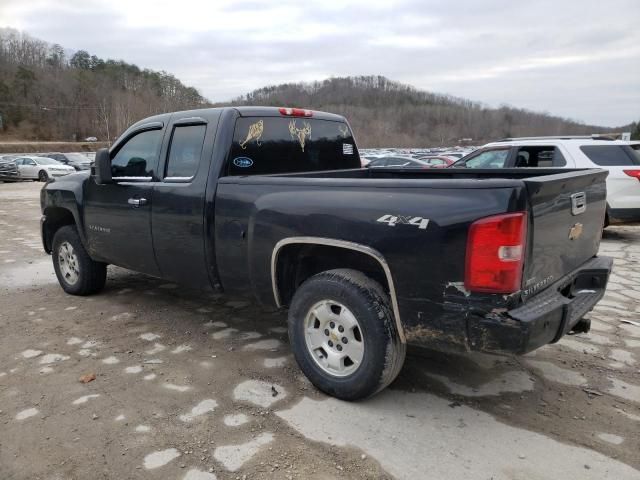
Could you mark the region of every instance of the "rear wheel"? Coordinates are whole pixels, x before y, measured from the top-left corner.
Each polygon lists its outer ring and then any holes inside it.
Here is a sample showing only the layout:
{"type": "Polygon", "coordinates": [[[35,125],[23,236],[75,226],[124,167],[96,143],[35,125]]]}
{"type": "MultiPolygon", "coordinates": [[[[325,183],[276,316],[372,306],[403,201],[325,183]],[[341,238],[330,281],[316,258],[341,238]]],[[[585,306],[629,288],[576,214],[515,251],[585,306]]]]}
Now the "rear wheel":
{"type": "Polygon", "coordinates": [[[379,284],[358,271],[346,269],[339,269],[320,273],[305,281],[297,290],[292,300],[289,312],[289,336],[294,354],[300,368],[314,385],[327,394],[346,400],[356,400],[370,396],[380,391],[393,381],[401,369],[405,357],[406,345],[400,341],[387,295],[379,284]]]}
{"type": "Polygon", "coordinates": [[[57,230],[53,238],[52,255],[55,273],[61,286],[66,293],[83,296],[99,292],[104,287],[106,280],[106,264],[92,260],[85,249],[74,226],[68,225],[57,230]]]}
{"type": "Polygon", "coordinates": [[[38,180],[41,182],[47,182],[49,178],[48,174],[45,170],[41,170],[38,175],[38,180]]]}

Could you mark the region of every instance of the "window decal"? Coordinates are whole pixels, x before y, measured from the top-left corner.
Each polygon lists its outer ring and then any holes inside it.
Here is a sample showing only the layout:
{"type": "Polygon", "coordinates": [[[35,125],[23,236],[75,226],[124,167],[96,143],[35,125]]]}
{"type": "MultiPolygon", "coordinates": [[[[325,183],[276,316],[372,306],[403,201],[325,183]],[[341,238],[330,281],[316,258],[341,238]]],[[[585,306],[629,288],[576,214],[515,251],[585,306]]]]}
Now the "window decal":
{"type": "Polygon", "coordinates": [[[343,124],[340,124],[338,128],[341,135],[345,138],[349,136],[349,130],[347,126],[343,124]]]}
{"type": "Polygon", "coordinates": [[[237,157],[233,159],[233,163],[236,167],[243,168],[247,168],[252,166],[253,164],[253,160],[247,157],[237,157]]]}
{"type": "Polygon", "coordinates": [[[304,153],[306,138],[311,136],[311,125],[307,122],[303,122],[303,128],[301,129],[296,127],[296,123],[295,120],[291,120],[289,124],[289,130],[292,138],[297,139],[300,144],[302,150],[304,153]]]}
{"type": "Polygon", "coordinates": [[[255,140],[257,145],[261,146],[260,138],[262,137],[263,132],[264,124],[263,120],[259,120],[259,121],[255,123],[250,125],[246,138],[240,145],[242,149],[246,149],[246,144],[252,140],[255,140]]]}

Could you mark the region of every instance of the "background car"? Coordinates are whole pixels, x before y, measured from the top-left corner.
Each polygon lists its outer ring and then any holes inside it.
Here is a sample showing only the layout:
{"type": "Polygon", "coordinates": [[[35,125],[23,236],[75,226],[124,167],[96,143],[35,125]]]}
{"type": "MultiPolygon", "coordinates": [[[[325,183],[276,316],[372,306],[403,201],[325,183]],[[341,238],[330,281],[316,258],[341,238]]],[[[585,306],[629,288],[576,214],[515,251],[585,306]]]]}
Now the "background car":
{"type": "Polygon", "coordinates": [[[368,168],[430,168],[430,166],[427,162],[413,158],[407,157],[380,157],[369,162],[366,166],[368,168]]]}
{"type": "Polygon", "coordinates": [[[47,153],[39,154],[36,156],[50,158],[55,160],[65,165],[71,166],[77,171],[85,170],[89,170],[91,166],[91,160],[85,155],[81,153],[63,153],[56,152],[52,153],[47,153]]]}
{"type": "Polygon", "coordinates": [[[19,172],[15,163],[14,156],[8,155],[4,156],[0,156],[0,181],[6,182],[7,181],[19,181],[20,179],[19,172]]]}
{"type": "Polygon", "coordinates": [[[418,158],[421,161],[425,162],[432,168],[445,168],[451,165],[455,162],[455,159],[448,156],[438,155],[430,155],[426,156],[422,156],[418,158]]]}
{"type": "Polygon", "coordinates": [[[51,158],[34,156],[20,156],[14,160],[21,178],[37,180],[44,182],[48,181],[49,179],[77,172],[73,167],[65,165],[51,158]]]}
{"type": "Polygon", "coordinates": [[[640,149],[638,142],[629,142],[611,139],[601,136],[560,136],[558,137],[532,137],[510,138],[488,144],[471,154],[454,163],[453,168],[599,168],[608,170],[609,174],[606,181],[607,189],[607,213],[605,225],[611,220],[640,222],[640,149]]]}

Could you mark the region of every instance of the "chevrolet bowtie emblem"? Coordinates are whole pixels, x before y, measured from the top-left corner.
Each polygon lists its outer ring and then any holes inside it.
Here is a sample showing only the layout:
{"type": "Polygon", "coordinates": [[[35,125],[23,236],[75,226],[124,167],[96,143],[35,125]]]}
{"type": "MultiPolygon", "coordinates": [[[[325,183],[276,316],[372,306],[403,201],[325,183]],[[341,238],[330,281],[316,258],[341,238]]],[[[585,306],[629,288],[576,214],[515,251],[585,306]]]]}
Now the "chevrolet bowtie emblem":
{"type": "Polygon", "coordinates": [[[569,239],[571,240],[575,240],[580,237],[583,231],[583,224],[579,223],[575,223],[571,228],[569,232],[569,239]]]}

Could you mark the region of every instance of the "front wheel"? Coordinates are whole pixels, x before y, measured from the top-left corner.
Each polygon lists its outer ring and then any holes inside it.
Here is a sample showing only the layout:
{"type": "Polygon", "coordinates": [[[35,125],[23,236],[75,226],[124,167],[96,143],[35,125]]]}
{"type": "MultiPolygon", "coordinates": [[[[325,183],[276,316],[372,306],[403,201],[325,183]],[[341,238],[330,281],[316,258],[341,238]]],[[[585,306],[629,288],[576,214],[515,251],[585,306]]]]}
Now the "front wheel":
{"type": "Polygon", "coordinates": [[[45,170],[41,170],[38,175],[38,180],[41,182],[47,182],[49,178],[48,174],[45,170]]]}
{"type": "Polygon", "coordinates": [[[106,280],[106,264],[92,260],[86,251],[74,226],[69,225],[60,228],[54,235],[52,247],[52,254],[55,273],[61,286],[66,293],[83,296],[99,292],[104,287],[106,280]]]}
{"type": "Polygon", "coordinates": [[[299,367],[314,385],[325,393],[344,400],[356,400],[368,397],[382,390],[395,379],[403,364],[407,346],[400,341],[387,295],[379,284],[359,271],[347,269],[338,269],[320,273],[307,280],[298,288],[291,302],[288,320],[290,342],[299,367]]]}

